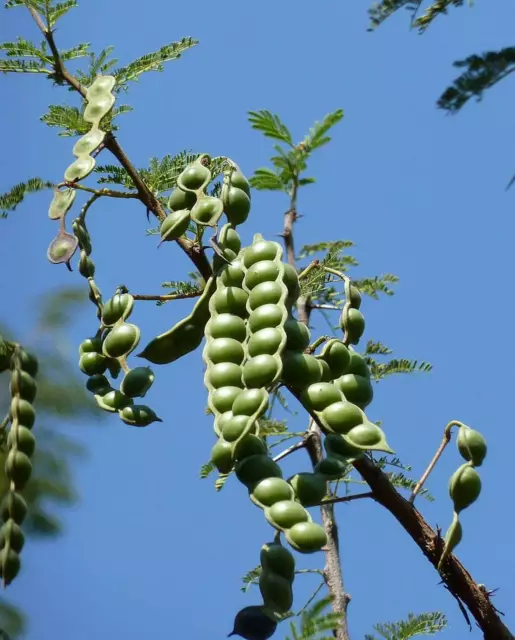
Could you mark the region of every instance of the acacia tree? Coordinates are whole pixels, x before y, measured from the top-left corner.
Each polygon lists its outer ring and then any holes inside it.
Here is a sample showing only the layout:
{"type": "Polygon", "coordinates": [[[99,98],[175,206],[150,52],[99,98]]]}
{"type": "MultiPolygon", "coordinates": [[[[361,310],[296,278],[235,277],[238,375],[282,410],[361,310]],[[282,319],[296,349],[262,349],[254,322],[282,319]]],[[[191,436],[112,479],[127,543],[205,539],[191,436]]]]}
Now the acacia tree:
{"type": "MultiPolygon", "coordinates": [[[[292,625],[292,636],[306,638],[331,629],[339,640],[348,639],[347,618],[348,597],[342,578],[334,504],[369,498],[390,512],[438,572],[443,583],[459,603],[467,619],[472,616],[486,638],[512,638],[484,586],[478,585],[452,552],[461,540],[460,512],[476,500],[482,488],[478,470],[486,454],[486,443],[479,432],[455,420],[445,427],[442,443],[418,483],[391,468],[405,470],[388,443],[381,424],[370,420],[364,411],[373,401],[373,384],[392,374],[430,370],[428,363],[389,358],[391,351],[380,342],[370,341],[358,352],[365,327],[361,306],[362,295],[390,294],[397,278],[391,274],[353,279],[347,274],[358,262],[346,252],[353,244],[342,240],[304,246],[298,257],[294,248],[294,225],[299,216],[298,201],[301,189],[315,180],[305,174],[312,153],[330,141],[329,130],[344,117],[341,109],[329,114],[297,144],[280,118],[266,110],[249,112],[251,126],[276,142],[270,168],[261,168],[248,181],[234,160],[224,156],[185,152],[153,159],[147,168],[136,169],[117,138],[115,119],[130,107],[116,104],[117,96],[145,71],[158,70],[197,43],[191,37],[171,43],[120,68],[108,48],[95,56],[84,43],[67,50],[60,49],[54,33],[56,21],[77,5],[74,0],[8,0],[5,8],[24,7],[44,36],[40,46],[23,38],[0,46],[6,55],[0,68],[7,72],[41,74],[81,96],[81,107],[52,105],[42,121],[77,139],[72,150],[75,159],[64,171],[64,180],[34,178],[20,183],[0,198],[5,215],[23,202],[26,194],[52,188],[48,214],[58,230],[48,249],[48,260],[69,267],[78,251],[78,271],[86,280],[97,321],[95,333],[79,345],[79,367],[87,377],[86,386],[101,409],[114,414],[131,427],[146,427],[161,420],[150,407],[140,401],[151,390],[155,374],[151,366],[129,366],[128,357],[140,344],[141,330],[129,320],[134,304],[196,298],[191,313],[167,331],[149,341],[137,355],[153,365],[169,365],[203,346],[208,408],[213,417],[215,439],[210,462],[201,469],[203,478],[216,469],[218,490],[234,475],[275,531],[273,540],[262,545],[260,565],[244,577],[247,585],[258,583],[263,603],[246,607],[236,614],[233,632],[251,640],[263,640],[274,634],[278,623],[292,615],[293,587],[299,556],[323,551],[326,565],[318,571],[330,597],[302,610],[300,631],[292,625]],[[171,292],[165,295],[141,295],[122,285],[105,300],[96,280],[93,245],[87,224],[89,212],[105,198],[129,198],[141,202],[143,212],[156,218],[158,227],[149,231],[165,243],[175,243],[190,258],[195,270],[188,279],[164,283],[171,292]],[[444,539],[430,527],[414,504],[416,496],[425,494],[423,485],[450,440],[456,427],[458,450],[464,461],[450,479],[449,490],[455,513],[444,539]],[[243,248],[237,229],[247,221],[251,208],[251,188],[284,192],[286,197],[282,245],[256,234],[251,245],[243,248]],[[287,408],[288,394],[298,400],[306,412],[307,424],[302,432],[292,432],[285,421],[277,419],[277,407],[287,408]],[[284,480],[280,461],[304,449],[313,467],[284,480]],[[311,336],[310,319],[313,312],[339,315],[338,327],[329,319],[330,335],[311,336]],[[354,473],[369,487],[364,493],[339,495],[354,473]],[[78,195],[86,198],[70,227],[66,226],[78,195]],[[89,63],[71,74],[67,62],[86,57],[89,63]],[[118,164],[98,164],[97,158],[110,153],[118,164]],[[309,508],[320,507],[321,524],[314,522],[309,508]],[[87,187],[83,181],[94,173],[97,185],[87,187]],[[296,440],[279,453],[274,451],[280,444],[296,440]],[[333,614],[322,613],[330,601],[333,614]]],[[[2,511],[3,523],[0,565],[5,586],[18,575],[23,537],[21,529],[26,510],[22,492],[30,477],[32,466],[36,358],[17,343],[4,341],[2,367],[11,371],[6,465],[9,487],[2,511]]],[[[411,616],[403,623],[375,627],[386,638],[406,638],[439,630],[446,622],[440,613],[411,616]]]]}

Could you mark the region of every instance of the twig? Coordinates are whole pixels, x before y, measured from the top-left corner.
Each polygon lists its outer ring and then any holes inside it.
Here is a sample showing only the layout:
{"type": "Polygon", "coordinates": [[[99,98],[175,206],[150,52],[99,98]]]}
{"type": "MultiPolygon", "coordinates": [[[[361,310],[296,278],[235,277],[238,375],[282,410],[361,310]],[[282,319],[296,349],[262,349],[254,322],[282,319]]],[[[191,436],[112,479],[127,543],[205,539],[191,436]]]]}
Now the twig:
{"type": "Polygon", "coordinates": [[[199,297],[202,293],[202,291],[194,291],[181,294],[167,294],[163,295],[139,294],[131,294],[134,300],[155,301],[166,301],[184,299],[199,297]]]}
{"type": "Polygon", "coordinates": [[[462,423],[458,421],[451,421],[446,425],[443,438],[441,443],[429,465],[414,488],[408,502],[413,503],[416,497],[438,461],[446,447],[449,443],[451,438],[451,431],[453,426],[461,427],[462,423]]]}
{"type": "Polygon", "coordinates": [[[340,307],[335,305],[325,304],[315,304],[310,306],[312,309],[323,310],[329,310],[340,311],[343,309],[340,307]]]}
{"type": "Polygon", "coordinates": [[[320,591],[323,587],[326,581],[322,580],[318,586],[305,604],[298,612],[296,615],[299,616],[305,611],[314,600],[320,591]]]}
{"type": "Polygon", "coordinates": [[[305,349],[305,353],[310,354],[314,353],[318,347],[328,340],[330,340],[330,336],[321,336],[318,338],[310,345],[305,349]]]}
{"type": "Polygon", "coordinates": [[[284,450],[272,459],[275,463],[286,457],[292,453],[302,448],[306,447],[307,438],[291,446],[284,450]]]}
{"type": "Polygon", "coordinates": [[[116,198],[139,199],[139,194],[137,193],[124,192],[105,188],[101,189],[95,189],[82,185],[78,183],[72,183],[62,182],[57,185],[58,189],[64,186],[98,195],[99,196],[104,196],[116,198]]]}
{"type": "Polygon", "coordinates": [[[322,505],[349,502],[361,499],[368,498],[374,498],[374,492],[368,492],[346,496],[325,499],[319,504],[322,505]]]}

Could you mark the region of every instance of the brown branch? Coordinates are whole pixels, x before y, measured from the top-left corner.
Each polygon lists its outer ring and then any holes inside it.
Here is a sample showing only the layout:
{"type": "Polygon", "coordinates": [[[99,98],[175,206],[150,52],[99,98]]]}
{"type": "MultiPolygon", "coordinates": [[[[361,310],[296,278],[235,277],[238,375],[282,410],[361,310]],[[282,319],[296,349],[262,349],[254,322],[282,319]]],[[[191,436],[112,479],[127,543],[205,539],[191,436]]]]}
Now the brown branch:
{"type": "Polygon", "coordinates": [[[178,294],[166,294],[162,295],[142,294],[131,294],[134,300],[151,301],[167,301],[184,299],[198,297],[202,294],[202,291],[195,291],[186,293],[178,294]]]}
{"type": "Polygon", "coordinates": [[[333,504],[347,502],[355,501],[360,499],[371,498],[374,496],[374,492],[365,492],[363,493],[350,495],[348,496],[337,497],[325,499],[321,502],[321,506],[327,504],[333,504]]]}
{"type": "MultiPolygon", "coordinates": [[[[414,506],[396,491],[385,474],[368,458],[354,461],[353,465],[372,489],[374,499],[391,513],[415,542],[430,562],[436,568],[443,550],[443,542],[439,535],[432,529],[414,506]]],[[[514,636],[504,624],[489,599],[488,593],[482,590],[465,568],[454,555],[450,554],[440,575],[444,584],[451,593],[467,607],[481,629],[486,640],[514,640],[514,636]]]]}
{"type": "MultiPolygon", "coordinates": [[[[145,183],[121,147],[113,134],[109,132],[105,137],[103,144],[116,158],[129,175],[137,190],[141,202],[158,218],[162,220],[167,216],[161,204],[145,183]]],[[[47,28],[42,21],[37,11],[33,7],[28,8],[38,27],[43,34],[53,55],[54,69],[57,80],[65,83],[74,88],[82,97],[86,99],[86,90],[74,76],[68,72],[60,56],[54,38],[53,31],[47,28]]],[[[202,247],[185,238],[180,238],[175,241],[191,260],[206,282],[212,274],[211,266],[202,247]]]]}
{"type": "Polygon", "coordinates": [[[284,450],[272,459],[275,463],[295,452],[305,447],[306,446],[307,439],[311,436],[307,435],[306,438],[298,442],[284,450]]]}

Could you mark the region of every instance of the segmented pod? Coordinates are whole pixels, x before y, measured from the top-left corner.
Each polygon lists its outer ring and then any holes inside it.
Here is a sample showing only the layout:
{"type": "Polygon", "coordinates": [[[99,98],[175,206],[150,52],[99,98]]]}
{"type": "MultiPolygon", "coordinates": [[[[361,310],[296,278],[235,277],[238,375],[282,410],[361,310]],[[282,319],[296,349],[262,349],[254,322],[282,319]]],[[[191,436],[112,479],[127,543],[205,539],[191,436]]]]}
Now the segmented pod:
{"type": "Polygon", "coordinates": [[[31,431],[35,420],[35,412],[32,405],[36,396],[37,388],[35,380],[38,370],[37,358],[17,344],[11,357],[10,365],[11,371],[10,391],[11,399],[10,417],[11,425],[7,439],[8,454],[5,463],[5,473],[9,483],[8,492],[4,498],[0,511],[3,522],[0,532],[0,575],[3,581],[4,587],[12,582],[20,570],[20,560],[19,555],[24,545],[24,536],[20,526],[23,522],[27,513],[27,506],[20,493],[29,481],[32,473],[31,458],[35,450],[35,439],[31,431]]]}
{"type": "Polygon", "coordinates": [[[191,217],[190,211],[186,209],[181,209],[172,212],[161,222],[160,231],[161,240],[158,246],[166,241],[172,241],[176,240],[186,232],[190,223],[191,217]]]}
{"type": "Polygon", "coordinates": [[[272,612],[268,611],[264,605],[252,605],[243,608],[236,614],[232,631],[228,634],[228,638],[237,634],[247,640],[267,640],[275,633],[277,626],[277,621],[275,620],[272,612]]]}
{"type": "Polygon", "coordinates": [[[245,222],[248,217],[251,206],[251,197],[250,186],[246,178],[237,166],[233,163],[224,173],[223,183],[221,197],[223,210],[226,215],[229,222],[235,227],[245,222]]]}
{"type": "Polygon", "coordinates": [[[358,289],[350,283],[350,279],[345,279],[345,295],[346,301],[340,319],[340,326],[344,334],[344,344],[350,344],[357,345],[363,334],[365,329],[365,320],[363,315],[359,310],[361,303],[361,296],[358,289]]]}
{"type": "Polygon", "coordinates": [[[261,572],[259,578],[259,588],[266,608],[279,615],[287,613],[293,605],[293,585],[295,574],[295,561],[293,555],[279,542],[270,542],[264,544],[261,549],[260,556],[261,572]]]}
{"type": "Polygon", "coordinates": [[[60,189],[55,188],[54,196],[49,208],[48,217],[53,220],[58,220],[66,215],[68,211],[72,206],[76,196],[76,191],[70,188],[60,189]]]}

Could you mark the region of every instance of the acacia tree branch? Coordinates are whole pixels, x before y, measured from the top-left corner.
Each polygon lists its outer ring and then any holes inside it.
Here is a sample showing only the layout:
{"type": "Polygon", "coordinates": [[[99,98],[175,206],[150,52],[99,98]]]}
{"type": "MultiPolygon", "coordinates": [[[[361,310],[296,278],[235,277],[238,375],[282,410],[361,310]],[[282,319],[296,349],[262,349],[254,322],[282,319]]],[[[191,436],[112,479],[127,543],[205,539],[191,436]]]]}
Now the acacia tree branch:
{"type": "MultiPolygon", "coordinates": [[[[112,132],[108,132],[104,139],[103,144],[116,158],[129,175],[137,190],[140,201],[158,218],[162,220],[166,217],[166,213],[159,201],[145,183],[125,153],[112,132]]],[[[29,6],[28,9],[47,42],[53,57],[54,72],[57,80],[68,85],[74,89],[85,99],[86,95],[86,90],[80,83],[77,78],[68,72],[61,58],[54,38],[53,31],[45,26],[39,14],[34,8],[29,6]]],[[[180,238],[175,241],[188,256],[206,281],[212,274],[212,270],[203,248],[186,238],[180,238]]]]}
{"type": "MultiPolygon", "coordinates": [[[[347,617],[347,609],[351,598],[345,591],[340,557],[338,527],[334,515],[334,508],[332,504],[323,504],[321,508],[322,521],[326,532],[328,542],[325,548],[325,565],[323,573],[325,583],[332,598],[332,607],[334,612],[341,616],[339,627],[333,632],[336,640],[349,640],[347,617]]],[[[292,266],[296,268],[293,231],[294,224],[298,217],[296,209],[298,184],[298,175],[294,175],[293,184],[290,196],[290,206],[284,217],[284,227],[282,235],[288,262],[292,266]]],[[[317,423],[312,420],[304,443],[313,467],[324,458],[322,443],[322,433],[317,423]]],[[[306,298],[301,296],[297,302],[298,320],[308,326],[311,308],[306,298]]],[[[318,261],[312,263],[307,269],[314,268],[318,261]]]]}

